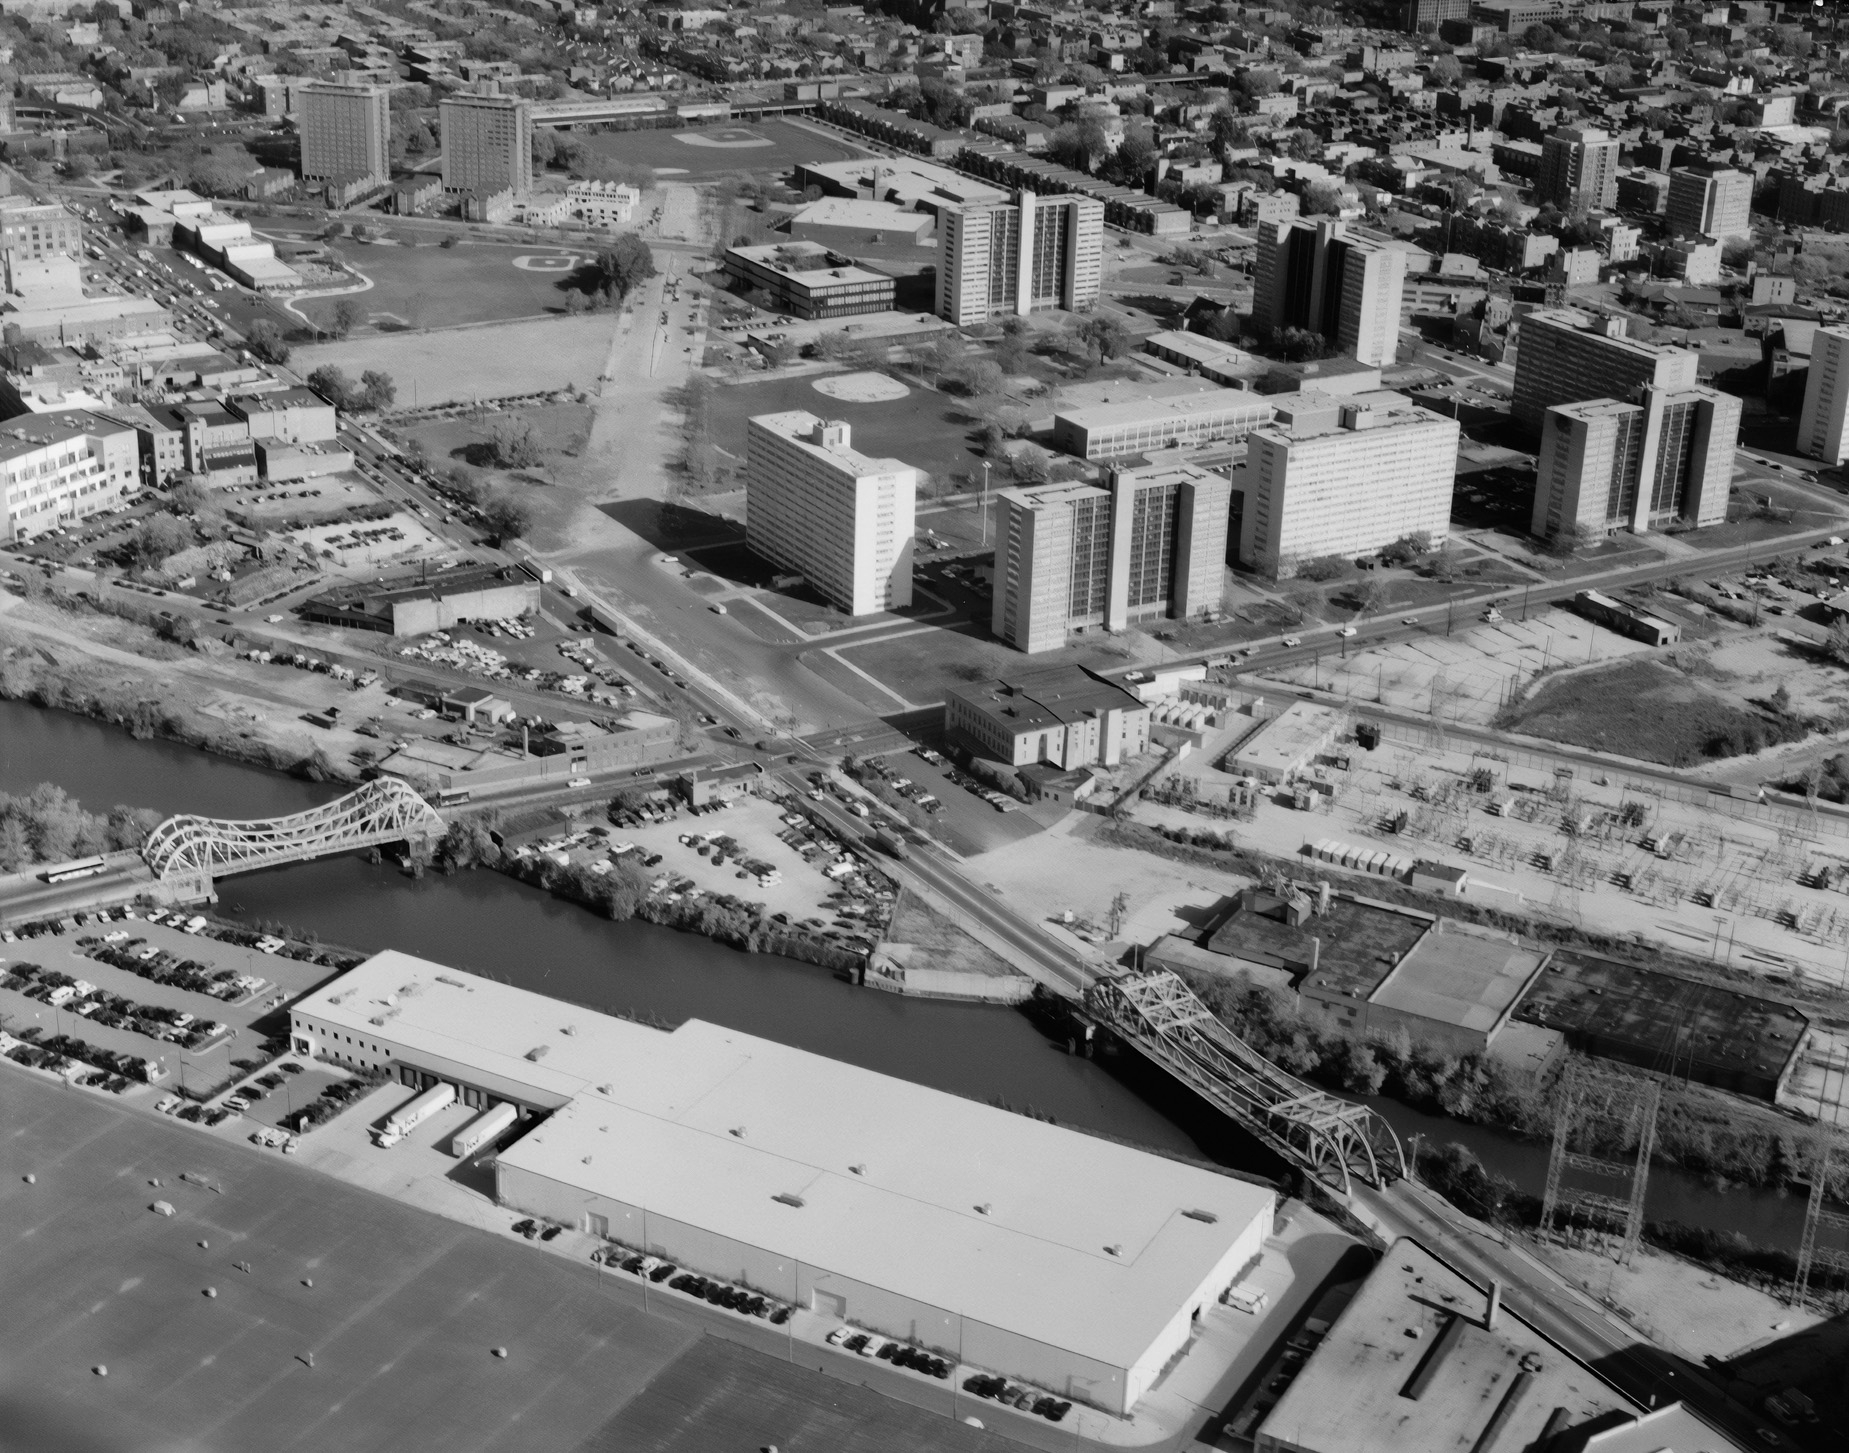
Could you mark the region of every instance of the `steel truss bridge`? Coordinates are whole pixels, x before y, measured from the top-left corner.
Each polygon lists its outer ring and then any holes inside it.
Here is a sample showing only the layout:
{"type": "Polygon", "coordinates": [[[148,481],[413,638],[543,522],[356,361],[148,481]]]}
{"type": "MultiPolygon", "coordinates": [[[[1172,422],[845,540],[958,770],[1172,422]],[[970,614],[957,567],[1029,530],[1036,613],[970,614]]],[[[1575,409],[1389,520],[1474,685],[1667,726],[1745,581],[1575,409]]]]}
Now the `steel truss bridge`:
{"type": "Polygon", "coordinates": [[[1099,981],[1087,994],[1088,1008],[1125,1042],[1188,1085],[1294,1163],[1349,1196],[1355,1177],[1380,1190],[1407,1174],[1402,1149],[1389,1124],[1372,1110],[1311,1087],[1274,1065],[1231,1032],[1173,972],[1161,971],[1099,981]]]}
{"type": "Polygon", "coordinates": [[[203,874],[214,878],[397,841],[413,841],[442,835],[446,825],[433,807],[411,787],[396,778],[380,777],[324,806],[289,816],[259,820],[217,820],[187,815],[171,817],[156,827],[143,845],[142,856],[158,878],[175,879],[203,874]]]}

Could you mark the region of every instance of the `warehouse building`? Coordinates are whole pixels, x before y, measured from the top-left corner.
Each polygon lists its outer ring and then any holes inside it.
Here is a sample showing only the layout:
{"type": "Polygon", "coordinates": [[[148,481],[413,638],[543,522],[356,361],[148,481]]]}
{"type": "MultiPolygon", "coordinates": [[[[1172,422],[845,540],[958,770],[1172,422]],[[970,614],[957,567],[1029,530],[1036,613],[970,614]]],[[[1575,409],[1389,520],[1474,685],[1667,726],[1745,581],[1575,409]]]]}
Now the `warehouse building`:
{"type": "Polygon", "coordinates": [[[1086,460],[1112,459],[1176,446],[1238,440],[1271,422],[1275,414],[1272,401],[1256,393],[1231,388],[1207,392],[1128,400],[1068,410],[1054,414],[1052,430],[1054,446],[1061,451],[1086,460]]]}
{"type": "Polygon", "coordinates": [[[1120,1415],[1128,1412],[1189,1343],[1198,1317],[1257,1259],[1276,1219],[1272,1187],[1153,1155],[694,1019],[667,1033],[387,950],[299,1001],[291,1010],[294,1051],[391,1071],[409,1087],[449,1082],[468,1106],[505,1102],[550,1115],[497,1157],[499,1202],[757,1289],[828,1322],[850,1322],[1120,1415]]]}
{"type": "Polygon", "coordinates": [[[402,636],[419,635],[453,626],[464,620],[506,620],[539,610],[540,584],[512,567],[466,566],[397,580],[335,588],[312,597],[301,607],[302,616],[309,621],[402,636]]]}
{"type": "Polygon", "coordinates": [[[1097,764],[1111,766],[1148,750],[1151,707],[1118,684],[1077,666],[1046,666],[1012,674],[984,686],[953,688],[947,692],[945,723],[948,732],[983,756],[1016,768],[1045,762],[1066,770],[1097,764]]]}

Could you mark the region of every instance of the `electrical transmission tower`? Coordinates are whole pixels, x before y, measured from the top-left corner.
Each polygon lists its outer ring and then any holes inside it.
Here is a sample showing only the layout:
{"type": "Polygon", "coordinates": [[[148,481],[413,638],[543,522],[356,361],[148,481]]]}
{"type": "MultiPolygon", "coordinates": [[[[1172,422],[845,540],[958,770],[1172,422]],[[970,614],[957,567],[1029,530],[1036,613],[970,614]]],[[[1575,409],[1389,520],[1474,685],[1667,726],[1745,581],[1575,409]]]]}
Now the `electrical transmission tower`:
{"type": "Polygon", "coordinates": [[[1813,1271],[1822,1266],[1840,1275],[1849,1271],[1849,1250],[1842,1246],[1818,1247],[1819,1232],[1827,1230],[1849,1236],[1849,1213],[1826,1207],[1829,1172],[1834,1148],[1827,1131],[1820,1128],[1813,1159],[1812,1182],[1795,1274],[1792,1301],[1801,1304],[1806,1298],[1813,1271]]]}
{"type": "Polygon", "coordinates": [[[1619,1229],[1622,1239],[1617,1261],[1629,1265],[1641,1240],[1650,1159],[1654,1144],[1661,1089],[1657,1081],[1576,1062],[1570,1065],[1558,1085],[1559,1100],[1542,1213],[1542,1231],[1551,1235],[1557,1219],[1582,1218],[1594,1225],[1619,1229]],[[1622,1184],[1626,1192],[1617,1196],[1582,1184],[1568,1184],[1569,1172],[1622,1184]],[[1615,1144],[1621,1152],[1636,1147],[1633,1164],[1598,1153],[1615,1144]]]}

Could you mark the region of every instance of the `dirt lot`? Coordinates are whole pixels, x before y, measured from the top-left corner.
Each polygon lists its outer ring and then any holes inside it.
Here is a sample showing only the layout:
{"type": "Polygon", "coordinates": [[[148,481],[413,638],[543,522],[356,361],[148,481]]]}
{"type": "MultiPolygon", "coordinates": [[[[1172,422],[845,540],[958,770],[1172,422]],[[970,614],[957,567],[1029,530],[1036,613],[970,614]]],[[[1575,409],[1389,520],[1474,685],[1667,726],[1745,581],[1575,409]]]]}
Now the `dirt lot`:
{"type": "Polygon", "coordinates": [[[293,352],[291,367],[304,375],[329,363],[356,377],[365,370],[380,370],[394,377],[400,407],[497,398],[575,387],[593,389],[608,356],[617,314],[603,313],[495,324],[490,331],[475,334],[454,330],[355,337],[342,342],[300,347],[293,352]]]}

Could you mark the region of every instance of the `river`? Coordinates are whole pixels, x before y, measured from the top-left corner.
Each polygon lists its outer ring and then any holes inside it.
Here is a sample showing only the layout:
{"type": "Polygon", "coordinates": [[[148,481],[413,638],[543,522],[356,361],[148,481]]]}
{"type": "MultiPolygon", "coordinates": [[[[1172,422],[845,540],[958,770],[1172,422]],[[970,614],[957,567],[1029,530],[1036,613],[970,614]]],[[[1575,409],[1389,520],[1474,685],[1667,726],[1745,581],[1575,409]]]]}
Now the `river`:
{"type": "MultiPolygon", "coordinates": [[[[1069,1056],[1014,1009],[911,999],[849,985],[826,970],[772,955],[751,955],[690,935],[639,922],[613,923],[492,871],[409,877],[354,855],[227,879],[220,887],[221,911],[247,920],[277,920],[357,950],[395,948],[601,1010],[657,1014],[670,1022],[699,1017],[970,1098],[1036,1112],[1154,1148],[1197,1155],[1259,1174],[1276,1174],[1276,1158],[1135,1055],[1099,1063],[1069,1056]]],[[[19,793],[53,780],[95,812],[119,803],[227,817],[276,816],[319,804],[341,791],[161,742],[135,740],[123,731],[65,713],[0,700],[0,791],[19,793]]],[[[1804,1212],[1801,1198],[1748,1190],[1716,1191],[1695,1177],[1661,1165],[1652,1170],[1648,1214],[1742,1234],[1760,1244],[1795,1249],[1804,1212]]],[[[1426,1145],[1462,1142],[1492,1170],[1537,1196],[1545,1183],[1547,1146],[1377,1101],[1403,1137],[1418,1134],[1426,1145]]]]}

